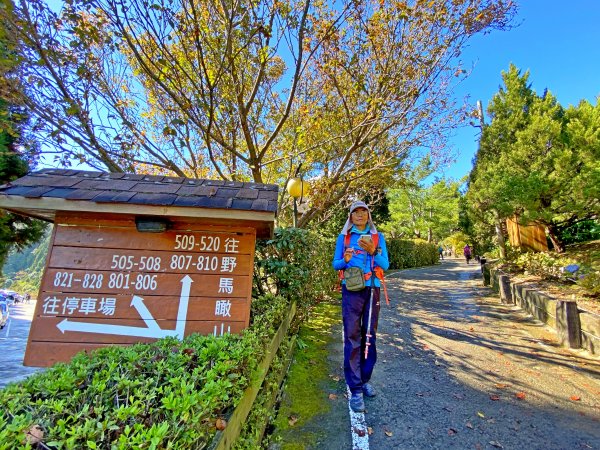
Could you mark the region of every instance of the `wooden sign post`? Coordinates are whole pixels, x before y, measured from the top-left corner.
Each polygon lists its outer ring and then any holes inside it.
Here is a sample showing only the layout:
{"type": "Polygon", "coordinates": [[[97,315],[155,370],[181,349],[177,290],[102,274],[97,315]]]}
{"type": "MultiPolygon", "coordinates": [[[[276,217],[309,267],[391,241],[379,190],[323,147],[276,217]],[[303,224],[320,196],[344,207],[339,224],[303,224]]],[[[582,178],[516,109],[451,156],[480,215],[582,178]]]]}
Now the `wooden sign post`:
{"type": "Polygon", "coordinates": [[[46,366],[68,360],[78,352],[112,344],[128,345],[139,342],[149,342],[169,336],[181,339],[193,333],[219,336],[229,333],[237,333],[249,326],[255,243],[257,236],[268,237],[272,234],[277,202],[277,187],[273,185],[167,177],[58,170],[44,170],[0,187],[0,207],[16,212],[53,221],[55,225],[24,360],[26,366],[46,366]]]}
{"type": "Polygon", "coordinates": [[[188,223],[173,224],[174,228],[162,233],[147,233],[137,231],[133,220],[92,226],[83,219],[58,216],[55,230],[45,273],[42,282],[24,361],[24,365],[43,366],[66,360],[82,349],[90,349],[109,344],[129,344],[149,341],[169,336],[180,339],[192,333],[220,335],[239,332],[248,326],[255,241],[255,230],[250,228],[192,226],[188,223]]]}

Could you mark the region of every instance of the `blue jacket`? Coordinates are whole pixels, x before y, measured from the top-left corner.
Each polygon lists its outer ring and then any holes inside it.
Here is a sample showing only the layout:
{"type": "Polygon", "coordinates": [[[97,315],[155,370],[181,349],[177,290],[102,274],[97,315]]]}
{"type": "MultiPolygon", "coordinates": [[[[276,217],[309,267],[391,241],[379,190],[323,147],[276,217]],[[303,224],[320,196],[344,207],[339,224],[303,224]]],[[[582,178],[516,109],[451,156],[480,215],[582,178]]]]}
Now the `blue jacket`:
{"type": "MultiPolygon", "coordinates": [[[[374,267],[378,266],[385,270],[389,269],[389,262],[387,248],[383,234],[379,233],[378,249],[374,257],[366,253],[358,244],[359,237],[363,234],[368,234],[370,231],[368,226],[362,233],[353,226],[350,230],[350,240],[349,247],[354,247],[354,252],[352,257],[348,263],[345,262],[343,257],[345,249],[345,235],[341,234],[338,236],[332,264],[335,270],[343,270],[349,267],[360,267],[366,273],[371,273],[371,262],[374,258],[374,267]]],[[[375,277],[372,277],[374,282],[374,287],[381,287],[381,281],[375,277]]],[[[367,287],[371,285],[371,280],[366,280],[367,287]]],[[[341,283],[345,284],[344,279],[341,283]]]]}

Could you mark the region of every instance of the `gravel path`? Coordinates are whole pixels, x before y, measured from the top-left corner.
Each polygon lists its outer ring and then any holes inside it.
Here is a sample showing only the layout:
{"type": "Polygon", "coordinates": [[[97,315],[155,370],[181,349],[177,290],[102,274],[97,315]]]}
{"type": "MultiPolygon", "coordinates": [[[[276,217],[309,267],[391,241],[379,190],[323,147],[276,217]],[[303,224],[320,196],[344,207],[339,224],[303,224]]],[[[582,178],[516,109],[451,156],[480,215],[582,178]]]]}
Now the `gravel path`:
{"type": "MultiPolygon", "coordinates": [[[[379,329],[378,360],[372,381],[378,392],[377,398],[367,400],[366,423],[370,449],[600,449],[600,359],[585,353],[569,351],[556,346],[554,333],[516,308],[501,304],[496,294],[482,284],[478,265],[447,259],[437,266],[399,272],[388,279],[391,307],[382,306],[379,329]]],[[[340,395],[331,412],[318,420],[324,437],[315,448],[328,450],[353,449],[346,399],[340,395]]],[[[339,393],[343,394],[345,387],[342,370],[341,328],[337,330],[340,334],[340,343],[330,349],[331,373],[341,377],[339,393]]]]}

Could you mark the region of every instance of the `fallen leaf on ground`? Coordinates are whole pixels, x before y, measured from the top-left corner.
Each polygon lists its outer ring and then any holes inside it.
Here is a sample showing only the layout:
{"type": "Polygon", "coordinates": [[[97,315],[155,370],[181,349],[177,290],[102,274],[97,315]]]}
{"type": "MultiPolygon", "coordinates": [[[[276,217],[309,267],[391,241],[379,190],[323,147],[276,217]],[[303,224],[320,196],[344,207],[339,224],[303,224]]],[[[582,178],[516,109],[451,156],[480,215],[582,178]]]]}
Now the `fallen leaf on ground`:
{"type": "Polygon", "coordinates": [[[574,395],[570,397],[570,400],[575,401],[579,401],[582,399],[579,396],[575,395],[574,395]]]}
{"type": "Polygon", "coordinates": [[[490,395],[491,396],[489,398],[493,401],[499,401],[500,399],[501,398],[497,395],[490,395]]]}
{"type": "Polygon", "coordinates": [[[356,428],[355,426],[354,431],[358,436],[363,437],[367,434],[366,433],[365,430],[361,428],[356,428]]]}
{"type": "Polygon", "coordinates": [[[507,388],[508,386],[508,384],[502,383],[497,383],[496,382],[495,387],[502,389],[507,388]]]}
{"type": "Polygon", "coordinates": [[[525,399],[526,395],[524,392],[517,392],[515,395],[516,398],[520,400],[521,400],[525,399]]]}
{"type": "Polygon", "coordinates": [[[453,428],[449,428],[447,432],[449,436],[450,435],[454,435],[457,434],[457,430],[453,428]]]}
{"type": "Polygon", "coordinates": [[[367,430],[368,435],[372,435],[373,433],[373,429],[372,427],[368,427],[367,430]]]}
{"type": "Polygon", "coordinates": [[[502,448],[500,449],[504,448],[499,442],[495,441],[490,441],[489,444],[497,448],[502,448]]]}
{"type": "Polygon", "coordinates": [[[463,394],[459,394],[455,393],[454,395],[453,393],[453,397],[457,399],[461,399],[460,400],[464,399],[464,395],[463,394]]]}
{"type": "Polygon", "coordinates": [[[330,393],[329,396],[329,400],[336,400],[338,396],[336,394],[330,393]]]}
{"type": "Polygon", "coordinates": [[[473,429],[474,428],[471,422],[466,422],[465,426],[470,429],[473,429]]]}
{"type": "Polygon", "coordinates": [[[288,422],[290,426],[294,426],[298,420],[298,416],[294,415],[292,415],[288,417],[288,422]]]}
{"type": "Polygon", "coordinates": [[[32,425],[27,432],[26,437],[26,443],[31,444],[36,444],[40,443],[43,439],[44,435],[44,431],[42,429],[39,425],[32,425]]]}
{"type": "Polygon", "coordinates": [[[422,347],[423,350],[428,350],[429,348],[429,346],[425,344],[423,344],[422,347]]]}
{"type": "Polygon", "coordinates": [[[383,432],[389,437],[393,436],[393,433],[391,431],[387,431],[387,430],[383,432]]]}
{"type": "Polygon", "coordinates": [[[481,418],[485,418],[485,416],[482,412],[478,411],[480,412],[477,412],[477,415],[481,418]]]}
{"type": "Polygon", "coordinates": [[[215,425],[216,429],[220,431],[224,430],[227,426],[227,422],[225,419],[219,418],[218,420],[217,418],[215,425]]]}

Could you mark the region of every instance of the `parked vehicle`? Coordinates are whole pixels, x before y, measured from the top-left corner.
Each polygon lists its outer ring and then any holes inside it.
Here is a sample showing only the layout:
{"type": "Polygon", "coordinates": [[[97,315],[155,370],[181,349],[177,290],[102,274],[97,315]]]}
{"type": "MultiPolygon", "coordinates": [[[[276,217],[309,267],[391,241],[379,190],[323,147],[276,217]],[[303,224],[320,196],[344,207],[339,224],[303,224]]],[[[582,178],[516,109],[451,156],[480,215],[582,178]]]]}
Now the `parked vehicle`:
{"type": "Polygon", "coordinates": [[[16,292],[16,291],[4,289],[5,290],[0,290],[0,294],[1,294],[5,297],[8,304],[10,305],[15,303],[19,303],[22,299],[21,295],[16,292]]]}
{"type": "Polygon", "coordinates": [[[3,296],[1,299],[0,297],[0,329],[4,328],[9,318],[9,308],[7,302],[4,300],[2,300],[3,296]]]}

